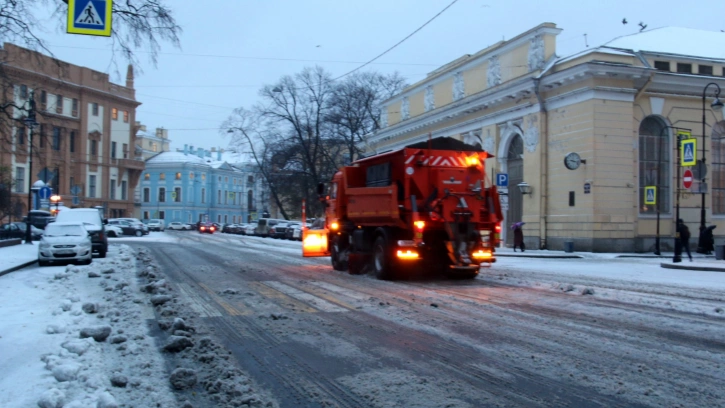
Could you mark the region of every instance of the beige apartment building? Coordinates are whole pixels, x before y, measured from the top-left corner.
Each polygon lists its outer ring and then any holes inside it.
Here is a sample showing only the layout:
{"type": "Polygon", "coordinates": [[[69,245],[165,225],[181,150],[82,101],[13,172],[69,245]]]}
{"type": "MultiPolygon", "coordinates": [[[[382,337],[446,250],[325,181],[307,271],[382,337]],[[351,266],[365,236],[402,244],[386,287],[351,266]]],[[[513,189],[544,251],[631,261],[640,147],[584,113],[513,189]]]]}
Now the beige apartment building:
{"type": "Polygon", "coordinates": [[[57,60],[33,51],[5,43],[0,51],[4,89],[3,100],[15,102],[12,118],[4,120],[0,165],[11,168],[14,180],[13,197],[23,208],[18,212],[25,214],[28,208],[27,192],[31,185],[40,179],[61,196],[63,205],[69,207],[85,207],[104,206],[108,217],[130,216],[133,212],[133,191],[144,168],[144,162],[134,158],[135,134],[135,110],[140,103],[135,100],[133,69],[129,65],[125,86],[111,83],[107,74],[57,60]],[[22,122],[29,112],[31,94],[35,100],[37,125],[32,132],[32,172],[28,167],[29,146],[31,142],[31,130],[22,122]]]}
{"type": "Polygon", "coordinates": [[[480,146],[494,155],[486,164],[491,183],[496,183],[498,174],[508,175],[508,188],[500,186],[505,211],[504,238],[511,244],[510,224],[523,220],[525,240],[528,247],[561,250],[571,241],[576,251],[615,252],[652,252],[659,227],[662,251],[673,248],[677,194],[679,189],[680,216],[690,228],[695,246],[701,219],[701,204],[704,190],[706,225],[718,225],[714,233],[719,244],[725,236],[725,123],[722,111],[711,108],[720,87],[725,87],[725,33],[666,27],[622,37],[573,55],[561,57],[556,54],[556,37],[562,30],[547,22],[506,41],[502,41],[474,54],[464,56],[430,73],[427,77],[384,102],[382,129],[368,137],[372,151],[382,152],[434,137],[451,136],[480,146]],[[688,130],[697,142],[694,160],[705,158],[706,175],[697,175],[688,189],[682,185],[683,170],[678,165],[677,133],[688,130]],[[657,187],[655,197],[645,195],[646,187],[657,187]]]}

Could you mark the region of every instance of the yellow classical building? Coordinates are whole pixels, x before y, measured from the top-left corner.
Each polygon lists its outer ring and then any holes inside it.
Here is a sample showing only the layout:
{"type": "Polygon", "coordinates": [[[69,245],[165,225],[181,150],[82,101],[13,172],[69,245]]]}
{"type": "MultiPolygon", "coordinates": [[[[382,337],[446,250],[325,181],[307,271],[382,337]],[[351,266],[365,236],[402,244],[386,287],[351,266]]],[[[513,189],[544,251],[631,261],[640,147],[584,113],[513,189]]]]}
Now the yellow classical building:
{"type": "Polygon", "coordinates": [[[717,225],[714,236],[719,244],[725,236],[725,125],[718,91],[725,83],[725,33],[667,27],[622,37],[564,58],[556,55],[556,38],[561,30],[551,23],[544,23],[510,40],[499,42],[475,54],[464,56],[430,73],[426,78],[384,102],[380,131],[368,136],[371,151],[382,152],[434,137],[451,136],[482,147],[494,155],[486,164],[491,183],[496,183],[498,174],[508,175],[508,187],[499,187],[504,196],[506,242],[511,243],[510,224],[523,220],[527,247],[560,250],[571,245],[578,251],[611,252],[653,252],[658,232],[662,251],[673,249],[678,190],[680,216],[692,231],[691,247],[697,246],[699,225],[717,225]],[[687,164],[705,162],[691,167],[678,166],[678,134],[697,140],[694,151],[688,142],[687,164]],[[687,168],[694,172],[685,189],[682,176],[687,168]]]}

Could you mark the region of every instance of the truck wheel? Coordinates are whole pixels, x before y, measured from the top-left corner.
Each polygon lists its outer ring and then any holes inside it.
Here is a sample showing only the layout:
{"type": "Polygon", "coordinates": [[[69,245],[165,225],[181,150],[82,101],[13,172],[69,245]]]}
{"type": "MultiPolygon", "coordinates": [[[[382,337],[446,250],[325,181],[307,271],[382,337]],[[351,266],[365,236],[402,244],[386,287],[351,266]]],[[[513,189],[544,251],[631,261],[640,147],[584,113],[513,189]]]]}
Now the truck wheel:
{"type": "Polygon", "coordinates": [[[351,275],[356,275],[364,273],[365,267],[365,258],[360,253],[350,252],[348,256],[348,273],[351,275]]]}
{"type": "Polygon", "coordinates": [[[393,273],[392,268],[393,264],[389,246],[385,237],[381,235],[375,241],[373,248],[373,267],[377,279],[384,280],[388,280],[393,278],[393,273]]]}
{"type": "Polygon", "coordinates": [[[332,266],[334,270],[340,271],[344,271],[348,269],[348,262],[340,259],[341,255],[338,249],[338,243],[333,243],[330,248],[331,260],[332,266]]]}

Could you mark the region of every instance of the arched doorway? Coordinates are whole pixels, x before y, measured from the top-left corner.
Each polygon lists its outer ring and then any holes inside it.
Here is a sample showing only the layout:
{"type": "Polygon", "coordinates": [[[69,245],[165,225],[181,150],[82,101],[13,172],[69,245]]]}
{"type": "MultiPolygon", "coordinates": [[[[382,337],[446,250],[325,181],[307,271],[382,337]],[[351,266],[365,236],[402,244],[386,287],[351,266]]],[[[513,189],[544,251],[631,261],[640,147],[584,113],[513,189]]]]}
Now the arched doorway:
{"type": "MultiPolygon", "coordinates": [[[[522,206],[522,195],[517,185],[523,181],[523,140],[520,134],[516,134],[509,145],[507,156],[507,170],[509,178],[508,197],[508,203],[509,207],[506,216],[506,232],[511,231],[511,225],[522,220],[523,213],[522,206]]],[[[506,245],[513,245],[513,234],[506,233],[506,245]]]]}
{"type": "Polygon", "coordinates": [[[711,136],[712,144],[712,160],[711,164],[712,178],[712,214],[721,215],[725,214],[725,121],[719,121],[713,127],[711,136]]]}
{"type": "Polygon", "coordinates": [[[660,213],[668,212],[671,207],[670,145],[670,133],[667,124],[659,117],[655,115],[649,115],[641,122],[639,132],[639,214],[656,214],[659,208],[660,213]],[[656,186],[656,205],[649,205],[645,203],[645,186],[656,186]]]}

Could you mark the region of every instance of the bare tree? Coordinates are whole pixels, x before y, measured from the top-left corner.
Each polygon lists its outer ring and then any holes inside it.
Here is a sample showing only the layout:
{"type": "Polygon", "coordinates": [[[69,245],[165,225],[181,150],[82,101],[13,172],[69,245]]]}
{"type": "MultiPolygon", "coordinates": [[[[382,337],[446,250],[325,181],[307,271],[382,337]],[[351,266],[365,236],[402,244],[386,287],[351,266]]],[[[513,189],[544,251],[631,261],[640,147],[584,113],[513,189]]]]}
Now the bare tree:
{"type": "Polygon", "coordinates": [[[13,214],[12,190],[14,183],[10,167],[4,166],[0,166],[0,223],[2,223],[5,218],[13,214]]]}
{"type": "Polygon", "coordinates": [[[330,102],[331,107],[326,119],[333,127],[335,135],[345,147],[347,156],[349,161],[354,161],[367,146],[366,136],[375,132],[380,128],[381,102],[398,93],[406,86],[405,81],[398,73],[387,75],[374,72],[364,72],[351,75],[335,85],[330,102]]]}

